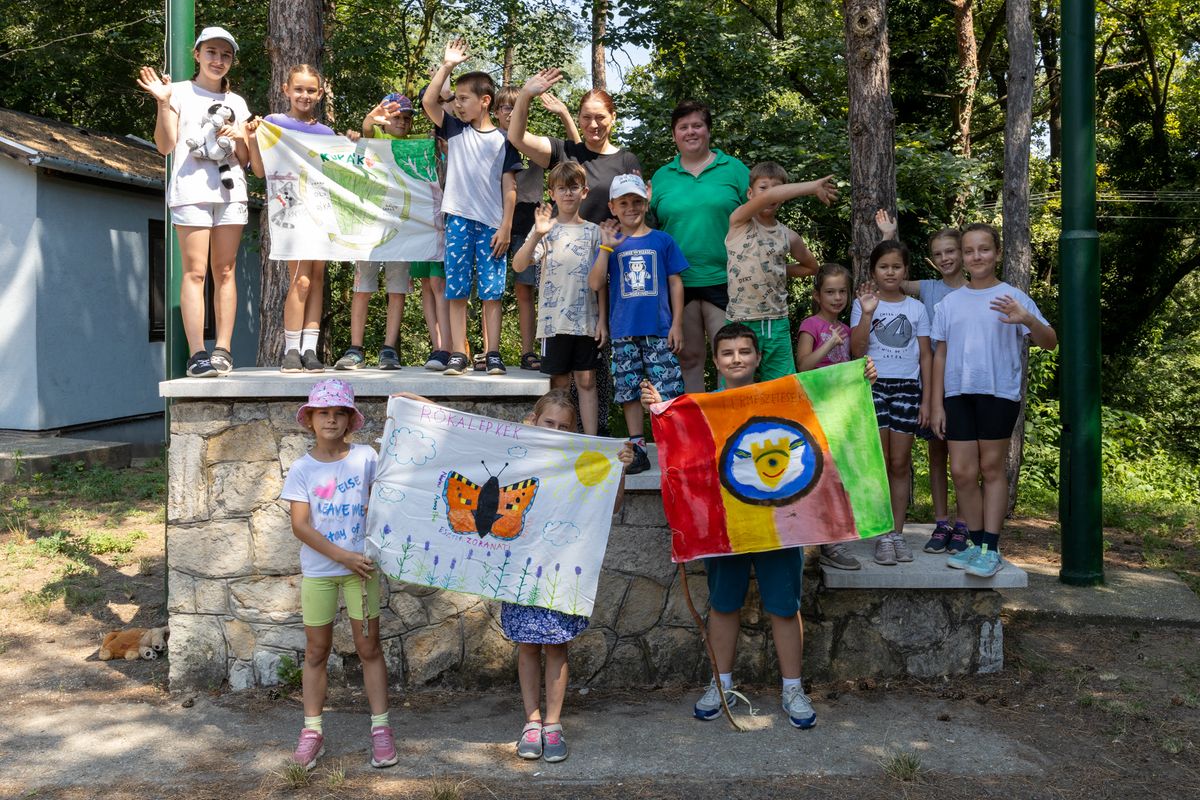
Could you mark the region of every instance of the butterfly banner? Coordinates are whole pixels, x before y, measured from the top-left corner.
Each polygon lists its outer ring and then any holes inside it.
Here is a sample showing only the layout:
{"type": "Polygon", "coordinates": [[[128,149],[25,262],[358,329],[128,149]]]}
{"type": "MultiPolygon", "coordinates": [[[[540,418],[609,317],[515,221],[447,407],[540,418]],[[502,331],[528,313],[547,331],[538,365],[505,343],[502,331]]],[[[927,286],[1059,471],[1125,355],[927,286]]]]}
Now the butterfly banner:
{"type": "Polygon", "coordinates": [[[754,552],[867,538],[893,529],[886,471],[869,384],[863,376],[864,361],[858,360],[721,392],[687,395],[652,406],[652,423],[661,471],[664,508],[672,533],[672,559],[679,563],[703,557],[754,552]]]}
{"type": "Polygon", "coordinates": [[[361,139],[355,143],[344,137],[294,132],[264,121],[259,124],[256,134],[266,174],[272,260],[302,259],[380,261],[442,260],[444,234],[441,227],[441,190],[437,182],[435,141],[430,138],[404,139],[361,139]]]}
{"type": "Polygon", "coordinates": [[[587,616],[591,614],[623,466],[617,458],[623,443],[619,440],[566,433],[483,417],[425,402],[391,398],[367,515],[367,550],[391,579],[587,616]]]}

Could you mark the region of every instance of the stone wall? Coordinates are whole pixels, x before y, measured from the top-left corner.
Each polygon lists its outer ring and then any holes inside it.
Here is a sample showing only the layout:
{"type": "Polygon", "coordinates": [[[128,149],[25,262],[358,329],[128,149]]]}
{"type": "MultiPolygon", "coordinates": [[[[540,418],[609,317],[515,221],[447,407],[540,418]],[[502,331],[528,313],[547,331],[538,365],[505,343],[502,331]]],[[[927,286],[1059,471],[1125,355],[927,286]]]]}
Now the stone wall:
{"type": "MultiPolygon", "coordinates": [[[[296,401],[231,400],[222,402],[184,401],[173,405],[169,465],[167,556],[171,640],[171,685],[243,688],[277,683],[281,657],[302,661],[305,641],[299,602],[299,543],[291,533],[286,504],[278,500],[286,470],[309,446],[309,437],[294,421],[296,401]]],[[[822,588],[820,573],[812,564],[806,575],[805,675],[817,678],[909,674],[924,676],[997,670],[1002,664],[999,594],[989,590],[835,590],[822,588]]],[[[705,682],[709,668],[670,555],[670,539],[658,491],[631,491],[612,529],[591,625],[570,647],[572,683],[596,686],[651,686],[705,682]]],[[[515,648],[500,633],[498,604],[475,597],[385,581],[380,633],[392,683],[413,687],[434,684],[476,687],[515,682],[515,648]]],[[[767,617],[761,612],[753,584],[743,617],[736,672],[745,683],[773,680],[778,676],[767,617]]],[[[502,419],[519,420],[529,402],[449,402],[451,406],[502,419]]],[[[330,667],[335,672],[357,661],[345,615],[338,615],[330,667]]],[[[384,400],[363,399],[358,403],[368,422],[355,440],[372,443],[382,434],[384,400]]],[[[700,564],[688,566],[688,585],[697,608],[703,613],[708,593],[700,564]]]]}

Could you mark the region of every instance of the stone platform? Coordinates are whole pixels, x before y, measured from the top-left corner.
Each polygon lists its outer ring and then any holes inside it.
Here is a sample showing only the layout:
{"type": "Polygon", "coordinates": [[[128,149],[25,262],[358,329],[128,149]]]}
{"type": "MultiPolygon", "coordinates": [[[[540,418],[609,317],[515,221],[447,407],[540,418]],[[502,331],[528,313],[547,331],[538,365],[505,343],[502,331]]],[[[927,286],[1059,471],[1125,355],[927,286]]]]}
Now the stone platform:
{"type": "Polygon", "coordinates": [[[103,465],[117,470],[130,465],[132,447],[129,443],[93,440],[18,432],[0,432],[0,482],[7,482],[29,477],[36,473],[47,473],[57,464],[83,463],[89,466],[103,465]]]}
{"type": "MultiPolygon", "coordinates": [[[[237,370],[226,378],[183,379],[161,383],[161,395],[172,398],[167,517],[168,604],[172,631],[170,678],[173,687],[230,685],[234,689],[277,683],[281,658],[301,661],[305,644],[299,604],[299,543],[291,533],[286,504],[278,500],[287,468],[309,448],[310,437],[293,419],[315,381],[332,375],[351,381],[367,421],[355,441],[373,444],[382,434],[387,394],[409,390],[458,409],[518,422],[549,386],[545,375],[514,369],[506,376],[448,377],[413,367],[397,372],[364,371],[285,376],[273,370],[237,370]]],[[[998,585],[1016,585],[1025,575],[1010,565],[991,581],[970,580],[944,566],[944,558],[918,552],[927,533],[912,527],[917,561],[889,569],[870,564],[856,574],[820,570],[812,560],[807,571],[803,612],[806,625],[805,674],[817,678],[912,674],[924,677],[998,670],[1003,662],[998,585]]],[[[657,468],[627,480],[625,504],[612,528],[590,626],[569,649],[573,685],[640,687],[707,682],[710,671],[671,556],[657,468]]],[[[391,681],[410,687],[433,685],[476,687],[513,683],[516,649],[500,634],[498,605],[473,596],[396,583],[385,587],[381,632],[391,681]]],[[[752,584],[743,617],[736,670],[742,682],[766,682],[779,676],[768,622],[752,584]]],[[[336,671],[356,661],[347,621],[339,615],[330,667],[336,671]]],[[[687,565],[687,583],[697,608],[704,609],[708,592],[701,562],[687,565]]],[[[871,543],[861,543],[860,561],[870,562],[871,543]]]]}

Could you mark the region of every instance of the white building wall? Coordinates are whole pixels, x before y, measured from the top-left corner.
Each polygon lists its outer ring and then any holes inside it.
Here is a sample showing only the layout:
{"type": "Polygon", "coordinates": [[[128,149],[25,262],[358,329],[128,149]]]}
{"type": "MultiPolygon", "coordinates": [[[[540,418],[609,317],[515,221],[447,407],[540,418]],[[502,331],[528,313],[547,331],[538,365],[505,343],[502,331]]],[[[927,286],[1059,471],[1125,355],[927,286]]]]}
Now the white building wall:
{"type": "Polygon", "coordinates": [[[37,286],[41,262],[38,240],[36,171],[23,163],[0,154],[0,429],[36,430],[42,428],[40,407],[37,401],[38,363],[36,343],[37,286]]]}

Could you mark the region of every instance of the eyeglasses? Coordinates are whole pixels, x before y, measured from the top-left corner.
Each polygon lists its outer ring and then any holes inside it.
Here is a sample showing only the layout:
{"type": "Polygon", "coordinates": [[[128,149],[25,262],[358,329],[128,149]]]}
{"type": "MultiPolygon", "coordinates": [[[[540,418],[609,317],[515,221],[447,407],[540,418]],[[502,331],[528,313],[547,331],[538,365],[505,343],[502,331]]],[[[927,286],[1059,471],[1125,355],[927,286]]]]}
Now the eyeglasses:
{"type": "Polygon", "coordinates": [[[511,113],[514,109],[514,105],[501,105],[497,107],[498,111],[511,113]]]}
{"type": "Polygon", "coordinates": [[[551,191],[560,191],[569,194],[576,194],[581,192],[584,187],[578,184],[572,184],[568,185],[559,185],[554,187],[551,191]]]}

